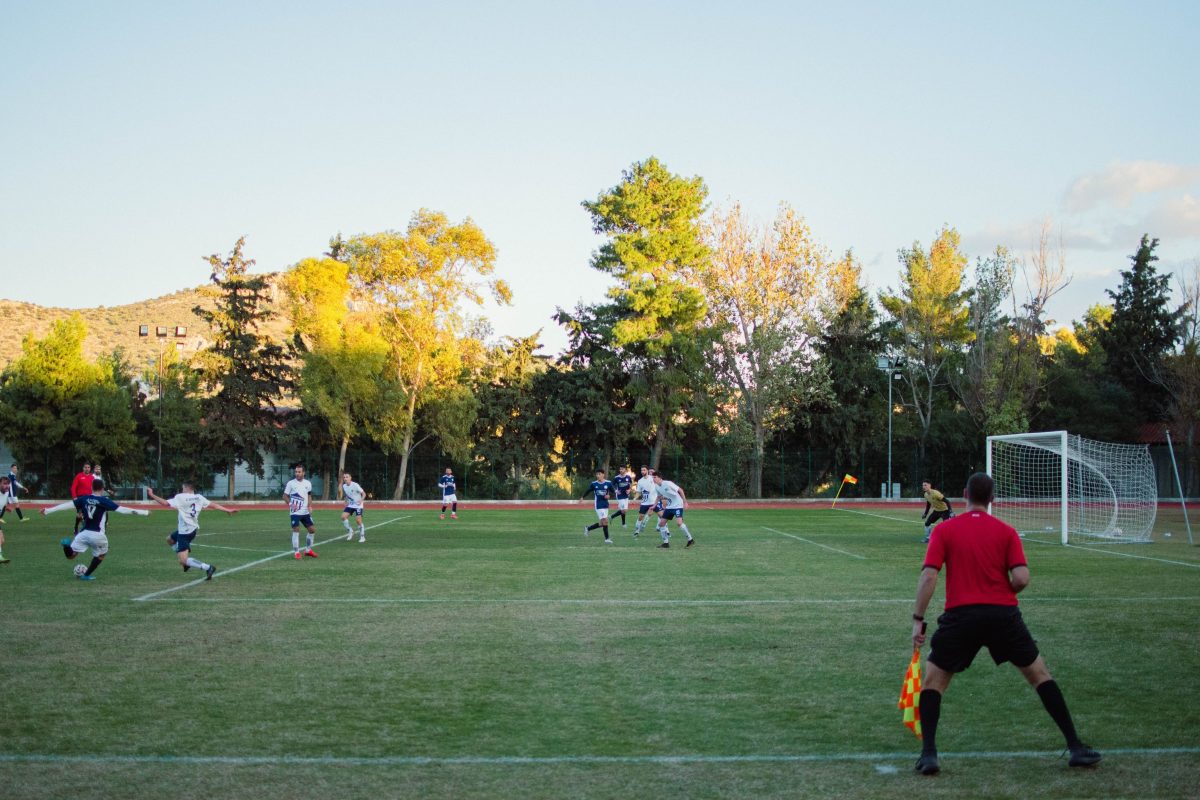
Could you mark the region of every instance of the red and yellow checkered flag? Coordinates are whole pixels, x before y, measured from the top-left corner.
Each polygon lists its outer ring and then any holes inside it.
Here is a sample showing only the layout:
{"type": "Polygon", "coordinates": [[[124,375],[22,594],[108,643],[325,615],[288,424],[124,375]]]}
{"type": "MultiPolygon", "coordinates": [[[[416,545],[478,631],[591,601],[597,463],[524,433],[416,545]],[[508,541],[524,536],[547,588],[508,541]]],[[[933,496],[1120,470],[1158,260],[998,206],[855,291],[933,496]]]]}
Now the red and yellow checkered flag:
{"type": "Polygon", "coordinates": [[[898,705],[903,712],[903,724],[911,730],[918,738],[922,738],[919,705],[920,695],[922,688],[920,653],[918,649],[914,649],[913,655],[905,676],[898,705]]]}

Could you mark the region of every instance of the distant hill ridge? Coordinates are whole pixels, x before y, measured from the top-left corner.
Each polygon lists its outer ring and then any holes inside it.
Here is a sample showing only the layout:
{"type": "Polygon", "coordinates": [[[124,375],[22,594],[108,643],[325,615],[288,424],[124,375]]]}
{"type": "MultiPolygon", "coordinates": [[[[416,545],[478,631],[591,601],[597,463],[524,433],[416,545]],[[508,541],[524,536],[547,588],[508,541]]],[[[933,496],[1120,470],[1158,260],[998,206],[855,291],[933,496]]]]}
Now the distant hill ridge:
{"type": "MultiPolygon", "coordinates": [[[[212,338],[207,324],[193,312],[193,307],[214,308],[216,287],[201,286],[146,300],[119,306],[73,309],[48,307],[0,298],[0,369],[20,356],[22,339],[28,332],[39,338],[44,337],[55,321],[79,314],[87,326],[88,336],[84,345],[85,355],[90,361],[119,347],[123,348],[130,363],[137,369],[154,362],[160,352],[155,327],[166,327],[169,334],[163,342],[164,347],[177,347],[177,342],[182,344],[181,351],[189,355],[209,345],[212,338]],[[148,325],[151,333],[146,337],[139,336],[139,325],[148,325]],[[175,337],[176,325],[187,328],[185,337],[175,337]]],[[[282,273],[265,274],[270,282],[269,305],[275,316],[263,327],[262,333],[278,340],[285,338],[289,323],[286,317],[279,282],[282,273]]]]}

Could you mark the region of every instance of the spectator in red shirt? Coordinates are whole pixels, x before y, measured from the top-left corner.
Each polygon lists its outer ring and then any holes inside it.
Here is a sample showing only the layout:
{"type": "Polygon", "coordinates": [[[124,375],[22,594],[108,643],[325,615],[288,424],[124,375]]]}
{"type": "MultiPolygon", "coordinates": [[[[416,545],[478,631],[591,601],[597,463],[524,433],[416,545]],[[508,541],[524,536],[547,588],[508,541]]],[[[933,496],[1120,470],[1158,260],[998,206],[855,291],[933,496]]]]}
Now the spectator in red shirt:
{"type": "Polygon", "coordinates": [[[987,513],[994,494],[994,480],[984,473],[976,473],[969,478],[964,495],[967,505],[965,514],[942,522],[933,531],[918,583],[912,637],[914,648],[920,648],[926,640],[924,615],[935,590],[942,565],[947,569],[945,612],[940,616],[925,668],[925,678],[919,701],[924,747],[915,769],[926,776],[941,770],[935,745],[942,697],[954,674],[966,670],[980,649],[986,645],[995,664],[1011,661],[1034,689],[1067,741],[1070,767],[1095,765],[1102,755],[1080,740],[1061,691],[1049,672],[1020,614],[1016,595],[1029,585],[1030,575],[1017,530],[987,513]]]}
{"type": "MultiPolygon", "coordinates": [[[[73,480],[71,487],[71,496],[72,500],[82,496],[86,496],[93,493],[93,481],[92,468],[91,464],[85,462],[82,466],[81,472],[77,474],[73,480]]],[[[74,533],[77,535],[83,518],[82,513],[77,512],[74,528],[74,533]]]]}

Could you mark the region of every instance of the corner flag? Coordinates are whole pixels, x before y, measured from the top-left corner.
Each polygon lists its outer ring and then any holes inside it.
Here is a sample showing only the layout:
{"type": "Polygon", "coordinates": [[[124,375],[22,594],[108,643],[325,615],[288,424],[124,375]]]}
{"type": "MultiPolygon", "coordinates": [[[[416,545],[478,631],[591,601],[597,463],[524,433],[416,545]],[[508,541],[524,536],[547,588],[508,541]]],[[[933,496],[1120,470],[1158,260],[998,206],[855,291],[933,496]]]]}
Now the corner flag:
{"type": "Polygon", "coordinates": [[[919,707],[920,694],[922,690],[920,654],[919,650],[914,649],[913,656],[905,676],[898,705],[903,712],[903,724],[907,727],[920,739],[922,736],[919,707]]]}
{"type": "Polygon", "coordinates": [[[849,474],[845,474],[843,480],[844,483],[848,483],[855,486],[858,482],[857,478],[849,474]]]}
{"type": "Polygon", "coordinates": [[[837,500],[840,496],[842,490],[846,484],[856,485],[858,481],[857,478],[849,474],[844,474],[844,476],[831,505],[831,508],[835,508],[837,500]]]}

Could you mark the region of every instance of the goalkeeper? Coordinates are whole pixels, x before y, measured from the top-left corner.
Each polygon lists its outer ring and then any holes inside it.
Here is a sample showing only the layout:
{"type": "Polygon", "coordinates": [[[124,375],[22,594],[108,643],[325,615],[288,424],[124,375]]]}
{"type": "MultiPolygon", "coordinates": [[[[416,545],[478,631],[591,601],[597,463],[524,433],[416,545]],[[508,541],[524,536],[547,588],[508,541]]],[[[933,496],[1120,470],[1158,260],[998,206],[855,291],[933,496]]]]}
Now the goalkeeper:
{"type": "Polygon", "coordinates": [[[923,496],[926,504],[922,517],[925,528],[925,535],[922,542],[928,544],[934,526],[938,521],[947,520],[953,517],[953,511],[950,504],[939,490],[934,489],[930,481],[925,479],[922,483],[923,496]]]}

